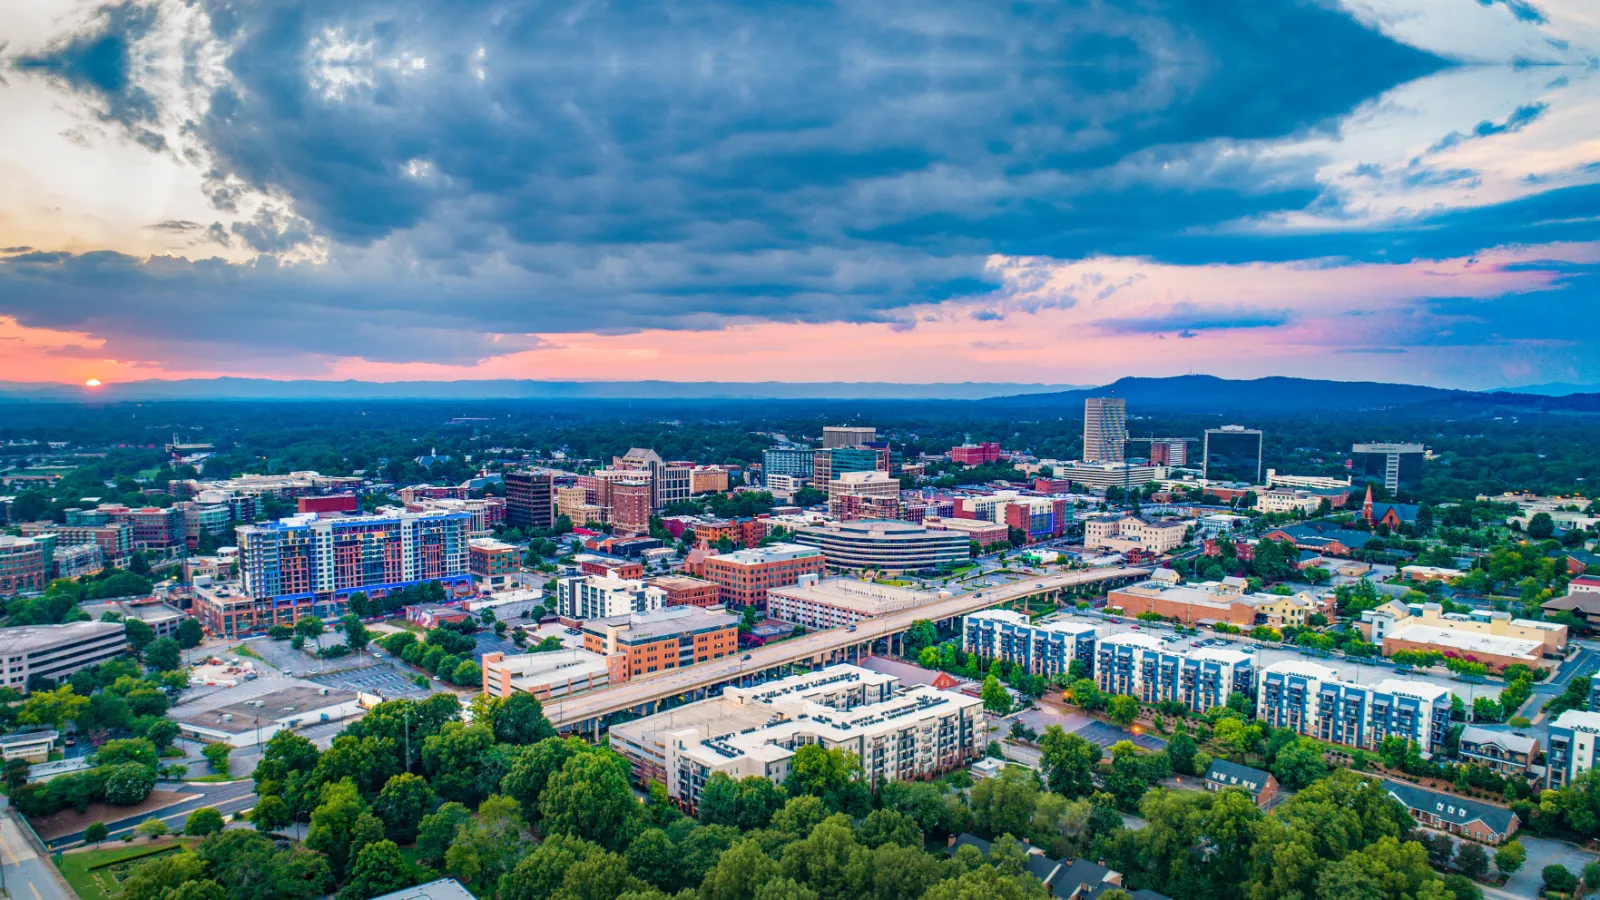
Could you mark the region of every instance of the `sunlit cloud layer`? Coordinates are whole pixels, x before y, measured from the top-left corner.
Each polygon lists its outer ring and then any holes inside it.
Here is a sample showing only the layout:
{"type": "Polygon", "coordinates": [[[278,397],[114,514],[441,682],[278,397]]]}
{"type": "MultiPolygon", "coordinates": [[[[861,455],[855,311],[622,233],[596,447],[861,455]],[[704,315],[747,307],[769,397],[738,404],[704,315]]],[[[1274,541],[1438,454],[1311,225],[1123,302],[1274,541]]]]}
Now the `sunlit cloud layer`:
{"type": "Polygon", "coordinates": [[[761,6],[705,0],[650,14],[598,4],[360,0],[337,3],[19,0],[7,26],[0,108],[15,137],[0,148],[0,379],[68,380],[225,374],[382,379],[472,377],[1091,381],[1151,370],[1389,378],[1477,387],[1546,380],[1600,381],[1595,342],[1600,294],[1600,14],[1581,0],[1346,0],[1340,8],[1273,0],[1226,11],[1202,0],[1031,6],[968,2],[761,6]]]}

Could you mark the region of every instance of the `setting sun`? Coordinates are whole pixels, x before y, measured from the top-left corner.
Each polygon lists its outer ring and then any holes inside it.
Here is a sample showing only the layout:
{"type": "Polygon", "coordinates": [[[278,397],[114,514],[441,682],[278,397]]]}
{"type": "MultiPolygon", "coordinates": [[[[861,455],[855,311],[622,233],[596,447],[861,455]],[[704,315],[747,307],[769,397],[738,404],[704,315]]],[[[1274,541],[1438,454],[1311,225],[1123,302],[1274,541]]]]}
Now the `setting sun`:
{"type": "Polygon", "coordinates": [[[92,388],[101,386],[101,381],[95,378],[91,378],[85,381],[85,386],[92,388]]]}

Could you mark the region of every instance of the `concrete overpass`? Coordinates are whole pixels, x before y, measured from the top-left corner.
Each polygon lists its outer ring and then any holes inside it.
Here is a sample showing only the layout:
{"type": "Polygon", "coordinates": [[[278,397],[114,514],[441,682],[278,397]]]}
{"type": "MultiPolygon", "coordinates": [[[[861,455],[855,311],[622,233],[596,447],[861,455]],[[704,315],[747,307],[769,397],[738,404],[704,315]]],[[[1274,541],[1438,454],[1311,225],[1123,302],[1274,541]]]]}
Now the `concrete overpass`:
{"type": "Polygon", "coordinates": [[[816,666],[853,661],[871,655],[876,644],[891,652],[916,620],[947,622],[973,612],[1015,600],[1048,595],[1087,584],[1104,584],[1109,588],[1144,578],[1151,569],[1126,567],[1075,571],[1031,578],[1008,585],[942,599],[921,606],[861,621],[853,631],[841,628],[815,632],[749,650],[745,661],[742,654],[642,678],[544,705],[545,715],[561,730],[598,736],[610,717],[620,713],[650,714],[674,705],[711,696],[726,685],[757,683],[796,663],[816,666]]]}

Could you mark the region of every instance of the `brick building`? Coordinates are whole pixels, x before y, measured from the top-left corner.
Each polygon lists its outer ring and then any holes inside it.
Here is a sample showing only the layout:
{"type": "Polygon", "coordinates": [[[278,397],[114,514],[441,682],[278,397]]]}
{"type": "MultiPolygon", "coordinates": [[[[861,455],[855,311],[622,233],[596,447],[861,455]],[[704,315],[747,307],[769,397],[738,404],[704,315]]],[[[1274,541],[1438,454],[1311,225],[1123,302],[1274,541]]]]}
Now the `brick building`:
{"type": "Polygon", "coordinates": [[[720,587],[716,583],[692,577],[679,575],[670,575],[649,579],[647,583],[663,591],[665,604],[669,607],[676,606],[706,607],[720,604],[720,587]]]}
{"type": "Polygon", "coordinates": [[[755,548],[707,556],[704,561],[704,578],[719,585],[721,599],[724,604],[738,606],[754,606],[764,611],[768,588],[797,584],[802,575],[823,576],[827,567],[822,551],[813,547],[788,543],[776,543],[764,548],[755,548]]]}

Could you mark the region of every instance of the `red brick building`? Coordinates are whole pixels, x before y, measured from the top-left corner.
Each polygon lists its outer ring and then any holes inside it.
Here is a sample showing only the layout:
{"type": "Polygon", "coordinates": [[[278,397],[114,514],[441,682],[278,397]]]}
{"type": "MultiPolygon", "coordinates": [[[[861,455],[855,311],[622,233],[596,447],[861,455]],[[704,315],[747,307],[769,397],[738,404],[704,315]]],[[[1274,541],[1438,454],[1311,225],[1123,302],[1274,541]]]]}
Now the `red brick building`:
{"type": "Polygon", "coordinates": [[[993,442],[986,442],[977,444],[966,444],[951,448],[947,454],[951,461],[969,466],[974,466],[997,462],[1001,458],[1002,451],[999,443],[993,442]]]}
{"type": "Polygon", "coordinates": [[[324,513],[355,512],[359,510],[359,498],[352,494],[297,497],[297,512],[302,514],[307,513],[324,513]]]}
{"type": "Polygon", "coordinates": [[[721,601],[727,605],[754,606],[762,610],[766,609],[766,593],[768,588],[796,584],[802,575],[812,574],[822,577],[826,570],[826,562],[820,550],[804,545],[779,543],[763,548],[756,548],[709,556],[704,559],[704,578],[719,585],[721,601]]]}
{"type": "Polygon", "coordinates": [[[649,579],[647,584],[661,589],[666,594],[665,601],[667,606],[685,606],[706,607],[720,604],[720,586],[713,582],[687,576],[671,575],[649,579]]]}

